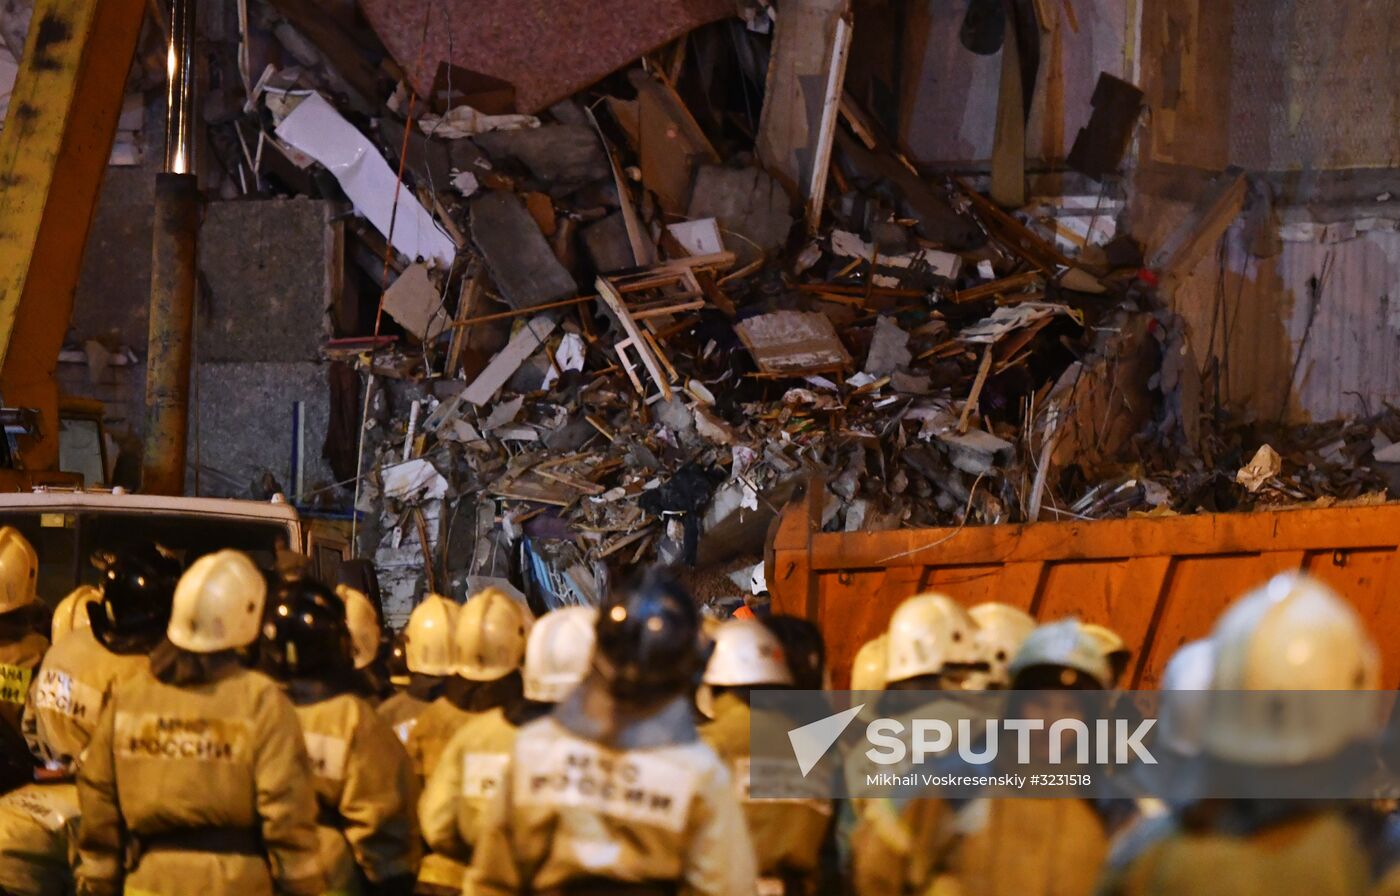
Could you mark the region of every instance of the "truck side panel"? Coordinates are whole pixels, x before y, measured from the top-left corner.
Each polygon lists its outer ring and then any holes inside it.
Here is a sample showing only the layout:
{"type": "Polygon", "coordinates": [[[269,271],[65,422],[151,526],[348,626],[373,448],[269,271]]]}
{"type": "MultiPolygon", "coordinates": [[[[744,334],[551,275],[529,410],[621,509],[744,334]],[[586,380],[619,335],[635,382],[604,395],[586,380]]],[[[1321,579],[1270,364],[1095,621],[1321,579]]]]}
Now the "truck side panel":
{"type": "Polygon", "coordinates": [[[1390,598],[1400,572],[1400,504],[1157,518],[856,533],[818,532],[820,486],[809,486],[805,494],[785,511],[775,527],[768,556],[768,582],[775,610],[813,618],[825,633],[835,683],[845,687],[856,649],[883,630],[899,601],[922,590],[941,590],[968,605],[995,599],[1023,607],[1042,620],[1071,615],[1114,627],[1135,652],[1123,685],[1152,689],[1172,652],[1183,642],[1208,634],[1225,605],[1279,571],[1303,569],[1331,583],[1355,605],[1382,648],[1385,687],[1400,686],[1400,616],[1390,598]]]}

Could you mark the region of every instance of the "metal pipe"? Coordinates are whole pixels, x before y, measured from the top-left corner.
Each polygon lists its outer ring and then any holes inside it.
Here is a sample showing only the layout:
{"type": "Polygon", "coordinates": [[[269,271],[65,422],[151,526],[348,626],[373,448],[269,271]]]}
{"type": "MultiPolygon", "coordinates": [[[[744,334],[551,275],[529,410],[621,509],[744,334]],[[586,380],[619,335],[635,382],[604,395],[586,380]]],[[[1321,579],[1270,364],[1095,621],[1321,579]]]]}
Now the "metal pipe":
{"type": "Polygon", "coordinates": [[[152,253],[152,271],[149,316],[146,398],[147,409],[142,482],[142,491],[155,494],[179,495],[183,493],[188,436],[189,401],[197,263],[197,239],[202,204],[194,169],[194,0],[171,0],[169,41],[167,48],[167,102],[165,172],[157,175],[152,253]]]}
{"type": "Polygon", "coordinates": [[[197,236],[200,208],[197,180],[193,175],[166,173],[157,175],[152,263],[146,390],[147,407],[142,486],[144,493],[178,495],[183,493],[186,455],[196,263],[197,236]]]}
{"type": "Polygon", "coordinates": [[[195,77],[196,73],[193,55],[195,40],[195,3],[191,0],[171,0],[169,13],[170,29],[167,47],[167,92],[165,169],[166,173],[187,174],[194,172],[195,77]]]}

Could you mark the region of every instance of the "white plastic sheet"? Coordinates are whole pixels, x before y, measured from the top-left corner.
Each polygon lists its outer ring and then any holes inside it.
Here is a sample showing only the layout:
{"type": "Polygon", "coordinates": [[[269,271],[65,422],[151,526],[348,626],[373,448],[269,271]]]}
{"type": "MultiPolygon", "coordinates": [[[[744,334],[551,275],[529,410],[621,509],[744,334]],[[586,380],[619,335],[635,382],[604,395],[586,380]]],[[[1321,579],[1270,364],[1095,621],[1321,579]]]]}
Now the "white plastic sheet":
{"type": "Polygon", "coordinates": [[[455,245],[407,187],[397,190],[397,213],[394,209],[397,177],[373,144],[318,94],[310,94],[276,128],[277,136],[294,148],[312,157],[330,171],[360,213],[401,252],[410,259],[428,259],[445,268],[450,266],[456,250],[455,245]]]}

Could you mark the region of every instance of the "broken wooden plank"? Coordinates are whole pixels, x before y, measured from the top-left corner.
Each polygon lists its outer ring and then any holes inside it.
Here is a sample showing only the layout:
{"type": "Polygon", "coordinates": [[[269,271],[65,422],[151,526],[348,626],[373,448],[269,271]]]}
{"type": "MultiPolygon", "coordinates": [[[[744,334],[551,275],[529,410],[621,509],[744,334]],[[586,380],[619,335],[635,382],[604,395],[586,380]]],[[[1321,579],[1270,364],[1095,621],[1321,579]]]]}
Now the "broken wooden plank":
{"type": "Polygon", "coordinates": [[[631,194],[614,149],[606,138],[591,109],[586,109],[589,119],[598,135],[609,161],[622,216],[632,250],[634,263],[645,266],[655,260],[654,247],[646,237],[632,200],[631,194]]]}
{"type": "Polygon", "coordinates": [[[1025,166],[1026,120],[1017,26],[1017,16],[1009,13],[1005,17],[1004,33],[1002,45],[1000,78],[991,164],[990,193],[992,200],[1000,206],[1008,208],[1019,208],[1025,204],[1025,166]]]}
{"type": "Polygon", "coordinates": [[[505,384],[526,359],[545,344],[546,339],[556,326],[556,322],[544,315],[538,315],[518,330],[504,349],[497,353],[482,372],[462,393],[464,400],[478,406],[488,403],[505,384]]]}
{"type": "Polygon", "coordinates": [[[449,378],[455,377],[460,368],[468,339],[465,322],[473,315],[482,292],[482,282],[484,278],[480,268],[479,262],[475,262],[463,280],[454,317],[444,373],[449,378]]]}
{"type": "Polygon", "coordinates": [[[865,112],[850,94],[843,91],[839,109],[841,116],[859,140],[870,150],[875,150],[879,144],[875,126],[865,112]]]}
{"type": "Polygon", "coordinates": [[[975,378],[967,399],[964,404],[957,426],[957,433],[962,434],[967,432],[970,419],[972,412],[977,409],[981,393],[989,374],[993,357],[993,345],[988,345],[984,352],[975,378]]]}
{"type": "Polygon", "coordinates": [[[460,329],[465,329],[480,324],[523,316],[547,310],[574,306],[596,301],[599,296],[593,295],[588,295],[523,309],[515,309],[483,315],[471,317],[453,322],[452,327],[460,329]]]}
{"type": "Polygon", "coordinates": [[[612,430],[594,415],[585,415],[584,420],[610,442],[615,442],[616,437],[612,430]]]}
{"type": "Polygon", "coordinates": [[[967,303],[1013,292],[1030,286],[1043,284],[1043,275],[1038,271],[1030,271],[991,281],[952,293],[949,297],[950,301],[957,304],[967,303]]]}
{"type": "Polygon", "coordinates": [[[1191,270],[1209,248],[1217,243],[1243,208],[1248,186],[1245,174],[1238,168],[1230,168],[1220,177],[1209,192],[1168,236],[1151,259],[1150,266],[1160,274],[1162,291],[1169,294],[1191,270]]]}
{"type": "Polygon", "coordinates": [[[998,241],[1048,274],[1054,272],[1057,267],[1074,267],[1074,262],[1055,249],[1050,243],[1013,218],[975,190],[970,184],[959,178],[951,179],[969,199],[978,215],[998,241]]]}
{"type": "Polygon", "coordinates": [[[663,210],[669,214],[682,215],[688,206],[695,168],[704,163],[719,164],[719,156],[675,90],[667,84],[639,69],[633,69],[628,78],[637,91],[639,108],[639,157],[643,184],[657,196],[663,210]]]}
{"type": "MultiPolygon", "coordinates": [[[[814,170],[822,154],[819,143],[824,135],[822,122],[828,86],[833,82],[833,61],[844,61],[844,54],[836,54],[838,32],[849,38],[849,29],[840,25],[851,10],[849,0],[795,0],[784,4],[775,29],[756,143],[757,154],[765,169],[781,180],[791,195],[809,199],[814,170]]],[[[828,140],[835,131],[834,127],[824,133],[828,140]]]]}
{"type": "Polygon", "coordinates": [[[819,231],[827,184],[834,137],[843,90],[844,80],[852,34],[850,16],[846,14],[838,18],[832,44],[832,52],[821,115],[816,137],[815,149],[816,153],[806,194],[806,218],[809,235],[816,235],[819,231]]]}

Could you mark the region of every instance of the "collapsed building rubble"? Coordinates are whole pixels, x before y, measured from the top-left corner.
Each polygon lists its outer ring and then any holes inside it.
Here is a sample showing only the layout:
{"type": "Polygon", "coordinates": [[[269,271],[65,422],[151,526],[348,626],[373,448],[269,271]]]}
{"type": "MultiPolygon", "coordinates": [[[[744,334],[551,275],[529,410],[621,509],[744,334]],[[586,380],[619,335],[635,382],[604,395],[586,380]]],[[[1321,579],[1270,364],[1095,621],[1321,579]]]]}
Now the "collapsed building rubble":
{"type": "MultiPolygon", "coordinates": [[[[243,186],[348,199],[358,217],[347,250],[378,299],[373,335],[332,341],[327,353],[361,373],[361,420],[332,420],[332,432],[357,434],[352,470],[343,446],[327,447],[357,494],[361,549],[380,564],[390,617],[400,619],[423,588],[460,593],[485,576],[515,581],[538,607],[596,600],[613,570],[653,559],[695,567],[755,560],[774,512],[814,473],[826,481],[824,527],[853,531],[1249,508],[1264,503],[1359,497],[1385,490],[1385,474],[1361,468],[1394,457],[1396,416],[1307,433],[1216,419],[1186,423],[1180,392],[1180,324],[1155,298],[1156,279],[1128,238],[1069,248],[1038,203],[1007,212],[961,179],[925,177],[888,144],[839,82],[850,23],[826,3],[818,48],[771,43],[770,82],[807,84],[813,59],[825,59],[805,121],[781,120],[771,107],[715,113],[725,99],[706,96],[707,115],[697,119],[681,89],[685,38],[560,101],[572,72],[532,80],[525,100],[498,78],[443,62],[435,82],[421,59],[397,59],[409,73],[370,97],[375,75],[338,73],[335,47],[321,46],[324,59],[254,68],[224,164],[243,186]],[[1271,455],[1250,464],[1267,431],[1271,455]]],[[[659,36],[671,36],[719,14],[696,3],[695,21],[650,23],[659,36]]],[[[285,42],[296,17],[267,11],[267,24],[285,42]]],[[[360,402],[335,402],[340,418],[360,402]]]]}

